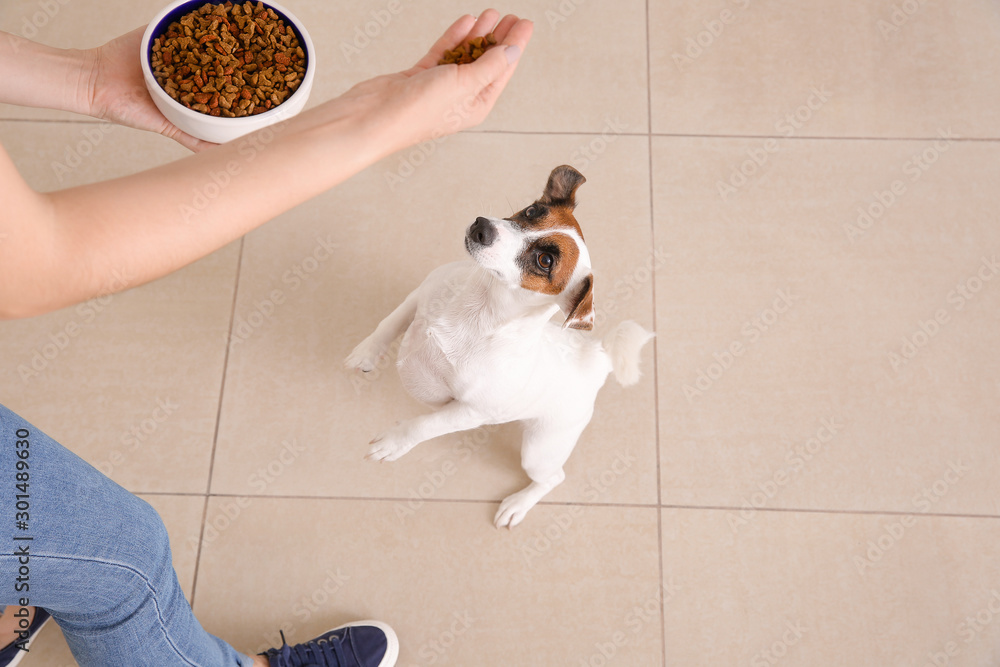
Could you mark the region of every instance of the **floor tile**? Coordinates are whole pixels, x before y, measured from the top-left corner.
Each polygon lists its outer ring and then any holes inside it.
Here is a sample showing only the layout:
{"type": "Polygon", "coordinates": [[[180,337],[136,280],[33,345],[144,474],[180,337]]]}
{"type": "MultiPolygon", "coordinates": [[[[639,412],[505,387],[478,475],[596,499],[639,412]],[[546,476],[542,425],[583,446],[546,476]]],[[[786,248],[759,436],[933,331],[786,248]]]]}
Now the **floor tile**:
{"type": "Polygon", "coordinates": [[[993,547],[1000,536],[998,520],[904,515],[848,515],[761,511],[746,521],[731,511],[699,510],[663,510],[663,547],[664,581],[672,585],[664,603],[667,665],[788,665],[815,666],[880,665],[888,667],[923,665],[981,666],[996,664],[1000,656],[1000,624],[994,621],[1000,609],[1000,572],[993,547]]]}
{"type": "Polygon", "coordinates": [[[650,41],[652,125],[654,133],[739,135],[869,137],[934,137],[939,129],[951,128],[965,136],[1000,137],[1000,10],[989,2],[941,3],[880,1],[871,3],[794,3],[777,0],[736,0],[694,4],[675,0],[650,2],[650,41]]]}
{"type": "Polygon", "coordinates": [[[669,249],[670,258],[656,279],[663,502],[670,504],[997,514],[998,504],[991,489],[1000,467],[997,447],[1000,358],[993,351],[1000,310],[997,254],[1000,249],[996,190],[983,187],[1000,179],[995,143],[914,141],[898,142],[797,140],[780,143],[760,172],[729,192],[718,185],[765,145],[764,140],[660,138],[654,144],[656,243],[669,249]],[[936,151],[939,157],[923,171],[913,161],[936,151]]]}
{"type": "MultiPolygon", "coordinates": [[[[662,664],[658,604],[654,601],[656,620],[635,609],[659,598],[656,509],[548,505],[536,508],[542,521],[536,529],[495,530],[490,523],[493,508],[483,503],[432,503],[415,515],[405,531],[398,530],[393,502],[254,498],[202,554],[195,611],[210,632],[250,651],[279,641],[279,628],[292,642],[307,639],[344,622],[366,618],[381,619],[395,628],[401,643],[400,664],[472,665],[476,664],[537,665],[586,663],[604,647],[622,664],[641,666],[662,664]],[[291,547],[307,540],[308,548],[291,547]]],[[[212,499],[208,517],[218,514],[225,499],[212,499]]]]}
{"type": "MultiPolygon", "coordinates": [[[[466,257],[461,240],[468,224],[480,213],[505,215],[540,196],[550,169],[593,139],[589,136],[558,136],[539,144],[531,137],[503,137],[481,134],[447,140],[391,192],[383,176],[402,171],[399,158],[389,160],[249,236],[245,245],[213,481],[212,493],[423,498],[464,498],[498,500],[527,483],[519,464],[519,430],[509,427],[447,436],[420,446],[393,464],[376,465],[363,460],[370,439],[399,420],[426,410],[406,395],[391,363],[371,377],[345,372],[341,361],[434,267],[466,257]],[[482,155],[494,156],[475,172],[449,166],[475,162],[482,155]]],[[[580,188],[577,214],[593,256],[599,336],[625,317],[652,327],[649,228],[646,140],[618,136],[589,161],[577,163],[590,180],[580,188]]],[[[554,501],[656,503],[655,442],[652,346],[643,353],[644,380],[626,390],[609,380],[598,399],[596,415],[567,465],[567,481],[549,496],[554,501]]]]}
{"type": "MultiPolygon", "coordinates": [[[[174,564],[180,584],[186,596],[190,599],[194,579],[197,551],[190,546],[197,543],[201,534],[201,522],[205,508],[204,496],[148,495],[142,497],[154,507],[163,519],[169,533],[174,564]]],[[[23,667],[74,667],[76,663],[58,627],[54,622],[50,622],[40,634],[22,663],[23,667]]]]}
{"type": "MultiPolygon", "coordinates": [[[[160,281],[36,318],[0,323],[0,400],[133,492],[202,492],[206,491],[238,257],[238,246],[234,244],[160,281]]],[[[105,132],[95,125],[10,122],[0,124],[0,138],[28,182],[38,190],[51,190],[119,176],[174,159],[185,152],[166,139],[119,128],[105,132]],[[67,150],[78,156],[69,164],[67,150]]]]}

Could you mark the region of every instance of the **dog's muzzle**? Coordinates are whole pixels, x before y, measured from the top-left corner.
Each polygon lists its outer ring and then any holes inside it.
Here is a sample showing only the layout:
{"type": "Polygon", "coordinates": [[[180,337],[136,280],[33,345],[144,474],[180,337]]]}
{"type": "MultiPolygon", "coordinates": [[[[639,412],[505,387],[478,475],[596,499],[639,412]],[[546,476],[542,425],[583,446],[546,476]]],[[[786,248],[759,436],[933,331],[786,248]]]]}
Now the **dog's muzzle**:
{"type": "Polygon", "coordinates": [[[482,217],[478,217],[474,223],[469,228],[466,235],[467,243],[472,243],[480,246],[487,247],[493,244],[497,237],[497,231],[494,225],[486,218],[482,217]]]}

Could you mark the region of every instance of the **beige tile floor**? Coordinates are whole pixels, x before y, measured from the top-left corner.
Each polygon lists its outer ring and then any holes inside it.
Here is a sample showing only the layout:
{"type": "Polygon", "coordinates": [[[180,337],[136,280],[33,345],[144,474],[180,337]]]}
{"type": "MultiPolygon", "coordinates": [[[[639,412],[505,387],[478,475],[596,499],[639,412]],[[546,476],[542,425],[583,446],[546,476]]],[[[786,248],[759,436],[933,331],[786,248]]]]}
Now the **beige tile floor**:
{"type": "MultiPolygon", "coordinates": [[[[437,145],[428,157],[395,156],[174,276],[102,301],[28,321],[0,323],[0,399],[156,506],[168,523],[182,583],[205,627],[247,651],[273,643],[279,628],[298,641],[355,617],[379,617],[397,627],[403,646],[399,665],[751,665],[987,666],[1000,664],[1000,407],[1000,266],[1000,6],[989,1],[835,3],[747,0],[704,3],[516,0],[503,8],[536,19],[536,35],[516,77],[487,124],[437,145]],[[385,425],[423,409],[406,395],[390,367],[363,381],[341,371],[340,360],[434,266],[461,256],[461,231],[479,213],[501,214],[536,197],[551,166],[571,162],[588,176],[577,212],[594,254],[601,326],[629,316],[658,331],[638,387],[603,389],[594,420],[567,466],[568,480],[511,532],[491,528],[497,500],[523,483],[514,427],[440,438],[391,465],[366,465],[364,443],[385,425]],[[18,370],[75,322],[81,331],[35,375],[24,379],[18,370]],[[422,162],[394,189],[386,179],[406,162],[422,162]],[[174,407],[161,423],[150,416],[163,403],[174,407]],[[122,438],[135,427],[144,434],[137,446],[122,438]]],[[[400,14],[382,28],[368,22],[388,3],[283,0],[309,24],[321,52],[315,101],[335,95],[359,79],[408,65],[454,16],[481,8],[447,0],[425,7],[404,0],[400,14]],[[374,36],[355,55],[343,50],[367,24],[374,36]]],[[[119,128],[93,136],[98,125],[67,114],[0,107],[0,139],[28,180],[39,189],[66,187],[143,169],[184,154],[166,140],[119,128]],[[82,146],[89,154],[62,181],[54,165],[82,146]]],[[[90,46],[148,21],[161,2],[4,0],[0,28],[61,46],[90,46]]],[[[43,632],[27,667],[74,664],[55,627],[43,632]]]]}

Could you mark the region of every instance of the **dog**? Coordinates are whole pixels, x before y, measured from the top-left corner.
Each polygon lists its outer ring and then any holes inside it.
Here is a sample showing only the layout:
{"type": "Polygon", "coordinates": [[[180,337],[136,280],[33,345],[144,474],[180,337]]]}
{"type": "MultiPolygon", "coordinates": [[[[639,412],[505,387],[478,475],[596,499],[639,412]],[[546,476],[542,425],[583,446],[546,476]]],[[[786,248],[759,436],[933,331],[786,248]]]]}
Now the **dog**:
{"type": "Polygon", "coordinates": [[[423,440],[484,425],[518,421],[524,426],[520,460],[531,484],[502,501],[493,521],[497,528],[520,524],[528,511],[565,478],[563,467],[592,416],[596,396],[611,372],[624,387],[638,382],[641,349],[653,335],[631,320],[620,324],[601,342],[581,333],[594,327],[594,283],[590,255],[574,213],[577,189],[587,179],[574,168],[564,165],[553,169],[540,199],[508,218],[478,217],[465,233],[465,246],[471,258],[438,267],[345,359],[346,367],[370,373],[401,334],[396,366],[403,385],[413,397],[437,410],[397,424],[371,440],[368,460],[395,461],[423,440]],[[561,310],[562,326],[549,321],[561,310]]]}

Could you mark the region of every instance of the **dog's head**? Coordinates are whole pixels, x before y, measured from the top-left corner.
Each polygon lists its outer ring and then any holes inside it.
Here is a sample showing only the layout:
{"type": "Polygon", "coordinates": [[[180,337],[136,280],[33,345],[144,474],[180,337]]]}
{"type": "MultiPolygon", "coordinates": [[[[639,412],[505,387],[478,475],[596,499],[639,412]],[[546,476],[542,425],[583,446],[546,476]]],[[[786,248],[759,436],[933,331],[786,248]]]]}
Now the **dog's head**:
{"type": "Polygon", "coordinates": [[[551,172],[542,197],[509,218],[501,219],[480,217],[468,228],[465,239],[466,249],[478,264],[497,275],[510,285],[555,298],[566,317],[564,327],[589,330],[594,327],[593,282],[590,257],[580,227],[573,214],[576,189],[587,180],[574,168],[563,164],[551,172]]]}

